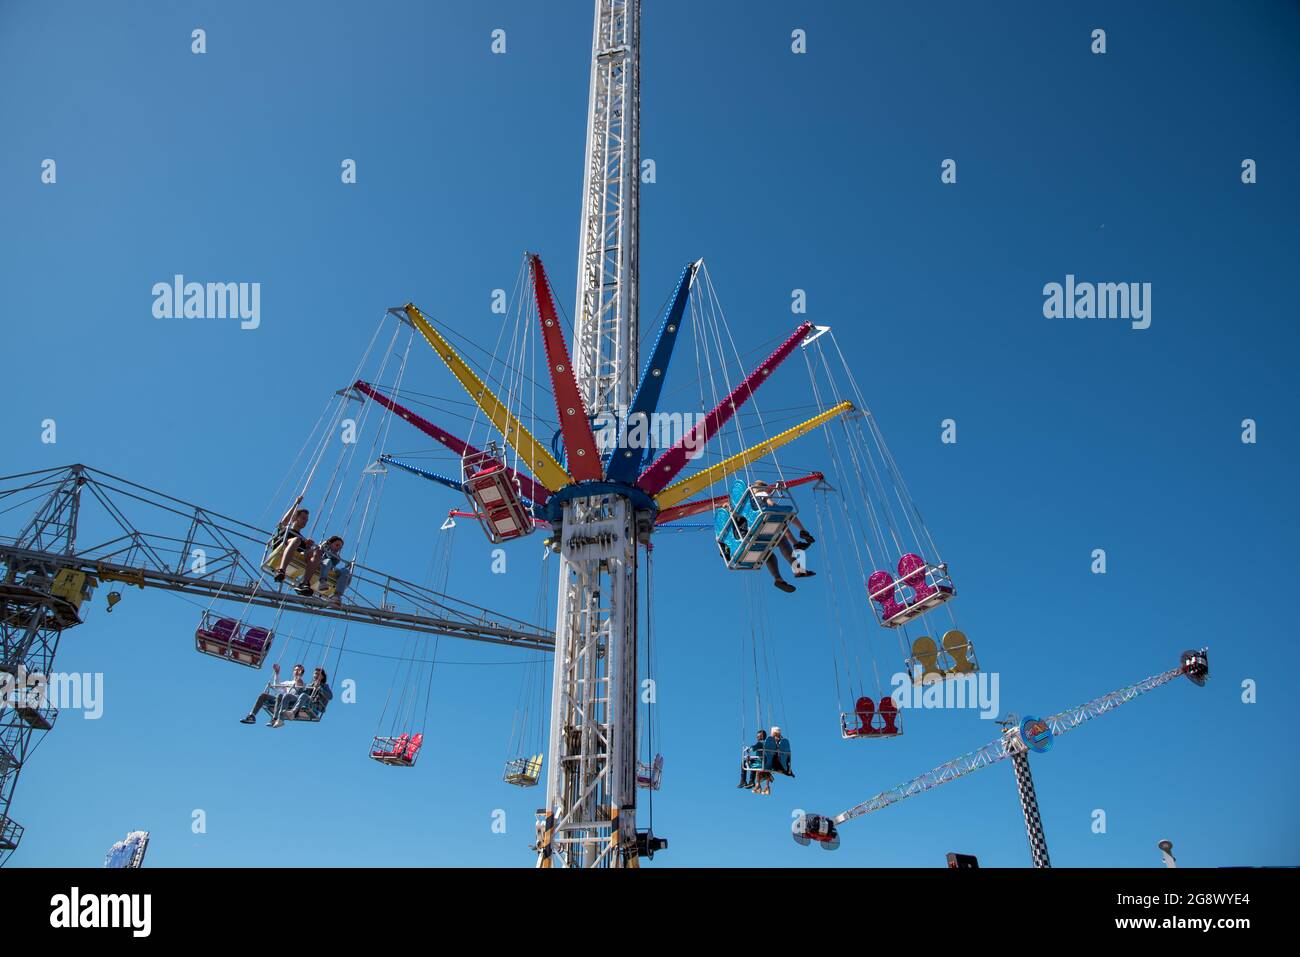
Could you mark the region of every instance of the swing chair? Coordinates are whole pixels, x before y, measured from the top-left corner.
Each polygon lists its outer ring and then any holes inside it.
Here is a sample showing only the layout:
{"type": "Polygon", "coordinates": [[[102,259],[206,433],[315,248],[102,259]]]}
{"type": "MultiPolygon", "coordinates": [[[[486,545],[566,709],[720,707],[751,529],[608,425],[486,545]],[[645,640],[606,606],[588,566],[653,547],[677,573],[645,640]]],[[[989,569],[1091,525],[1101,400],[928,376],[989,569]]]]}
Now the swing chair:
{"type": "MultiPolygon", "coordinates": [[[[306,572],[307,557],[303,543],[309,531],[306,521],[298,528],[294,520],[330,447],[350,403],[360,400],[351,388],[335,392],[289,470],[291,475],[310,448],[315,445],[304,466],[305,474],[296,487],[303,489],[284,514],[264,555],[261,568],[274,573],[287,547],[295,550],[285,568],[285,578],[300,581],[306,572]],[[296,537],[287,534],[291,528],[297,532],[296,537]]],[[[347,509],[339,520],[341,527],[338,537],[347,542],[352,536],[353,519],[360,510],[356,539],[366,543],[369,521],[377,510],[386,471],[367,464],[361,467],[349,501],[344,502],[346,477],[350,474],[360,442],[343,443],[316,512],[309,512],[309,521],[326,528],[333,526],[340,507],[347,509]]],[[[275,688],[268,682],[267,692],[281,696],[276,716],[280,722],[320,723],[334,695],[326,679],[298,690],[275,688]]],[[[339,583],[350,573],[355,562],[332,563],[328,574],[313,574],[310,584],[312,593],[325,599],[340,596],[339,583]]],[[[391,420],[391,415],[374,433],[367,462],[374,462],[391,420]]],[[[394,355],[400,329],[395,329],[379,371],[382,376],[394,355]]],[[[323,675],[333,641],[335,623],[331,624],[318,667],[323,675]]],[[[370,406],[364,406],[356,426],[357,434],[367,434],[370,406]]],[[[400,383],[410,347],[409,340],[395,374],[400,383]]],[[[378,327],[353,379],[366,362],[380,333],[378,327]]],[[[348,630],[345,623],[335,665],[340,661],[348,630]]],[[[276,623],[286,607],[287,597],[278,604],[276,623]]],[[[281,660],[294,640],[291,635],[280,651],[281,660]]],[[[285,478],[272,499],[278,498],[286,483],[285,478]]]]}
{"type": "Polygon", "coordinates": [[[741,694],[741,736],[745,742],[748,705],[747,697],[752,696],[752,720],[756,730],[748,743],[741,743],[741,787],[752,779],[752,791],[756,794],[769,794],[776,773],[793,777],[791,743],[773,717],[784,712],[779,669],[774,666],[767,629],[768,618],[764,598],[753,579],[747,578],[745,583],[747,594],[746,606],[749,626],[748,641],[742,635],[741,652],[743,680],[741,694]],[[758,740],[758,730],[763,731],[762,741],[758,740]],[[772,707],[773,698],[777,703],[776,709],[772,707]]]}
{"type": "Polygon", "coordinates": [[[906,660],[906,666],[913,679],[913,683],[917,685],[936,680],[943,680],[977,672],[979,668],[973,645],[962,631],[954,628],[944,633],[938,645],[931,637],[924,635],[918,637],[912,642],[911,654],[906,660]]]}
{"type": "MultiPolygon", "coordinates": [[[[261,567],[264,571],[274,574],[279,568],[281,559],[286,548],[290,547],[290,543],[298,543],[285,566],[285,579],[291,582],[300,582],[306,570],[307,563],[306,552],[300,543],[300,539],[293,538],[275,545],[268,544],[268,550],[261,567]]],[[[340,573],[340,567],[331,567],[323,577],[319,572],[313,573],[310,584],[313,594],[326,600],[335,597],[340,573]]],[[[352,563],[348,563],[347,569],[350,573],[352,563]]]]}
{"type": "Polygon", "coordinates": [[[792,765],[792,753],[789,740],[783,736],[776,742],[773,735],[769,735],[762,745],[756,744],[744,746],[742,750],[742,771],[747,774],[752,774],[754,782],[751,792],[765,796],[771,793],[770,788],[775,774],[782,774],[793,778],[792,765]]]}
{"type": "Polygon", "coordinates": [[[538,753],[532,756],[516,758],[506,762],[503,778],[505,783],[521,787],[533,787],[539,783],[541,770],[543,765],[543,753],[538,753]]]}
{"type": "MultiPolygon", "coordinates": [[[[489,439],[482,449],[434,424],[361,380],[354,384],[359,392],[386,407],[457,455],[461,461],[459,476],[454,478],[397,463],[400,467],[464,494],[469,506],[465,517],[476,517],[491,543],[498,544],[530,535],[538,528],[541,508],[552,493],[575,480],[598,478],[599,462],[594,446],[575,448],[573,456],[585,466],[570,473],[536,440],[536,407],[526,399],[535,392],[536,383],[529,366],[536,336],[545,341],[551,378],[573,382],[573,374],[547,282],[539,258],[530,253],[525,254],[510,300],[515,303],[513,324],[502,324],[487,370],[475,371],[440,330],[413,303],[393,312],[423,336],[478,408],[470,425],[469,440],[480,441],[474,431],[485,429],[489,439]],[[508,464],[506,446],[515,452],[508,464]],[[510,341],[502,342],[508,329],[510,341]]],[[[578,420],[581,401],[575,385],[561,400],[557,391],[557,410],[578,420]]]]}
{"type": "MultiPolygon", "coordinates": [[[[545,741],[545,717],[548,713],[546,673],[547,669],[547,655],[540,654],[525,664],[519,687],[507,754],[514,755],[505,762],[502,779],[505,783],[522,788],[533,787],[539,784],[544,759],[545,741]]],[[[546,564],[550,551],[543,550],[535,617],[540,622],[550,613],[549,600],[549,581],[546,564]]]]}
{"type": "MultiPolygon", "coordinates": [[[[373,737],[369,751],[370,758],[385,766],[410,768],[415,765],[422,747],[424,732],[404,732],[396,734],[391,733],[385,735],[376,733],[373,737]]],[[[410,726],[414,720],[413,708],[407,707],[408,687],[410,683],[410,673],[404,683],[394,720],[394,725],[410,726]]],[[[417,674],[413,691],[418,694],[421,676],[417,674]]],[[[431,690],[433,662],[430,661],[428,686],[431,690]]],[[[423,721],[427,724],[428,693],[426,689],[426,701],[423,721]]],[[[415,662],[411,660],[409,671],[415,671],[415,662]]],[[[383,724],[383,713],[379,724],[383,724]]]]}
{"type": "Polygon", "coordinates": [[[534,531],[535,523],[522,499],[517,481],[509,473],[503,457],[494,443],[489,443],[486,449],[462,459],[462,468],[466,495],[490,541],[496,544],[526,536],[534,531]]]}
{"type": "MultiPolygon", "coordinates": [[[[433,676],[436,665],[440,636],[435,638],[431,653],[427,661],[417,657],[422,641],[420,636],[412,634],[406,640],[382,711],[368,751],[370,759],[386,766],[410,768],[415,766],[423,745],[424,731],[413,729],[427,727],[433,676]],[[395,685],[399,687],[397,704],[386,733],[382,731],[395,685]],[[417,715],[416,710],[423,684],[423,710],[417,715]]],[[[428,577],[428,585],[446,593],[453,558],[455,521],[444,523],[442,536],[435,545],[428,577]]]]}
{"type": "Polygon", "coordinates": [[[273,642],[274,632],[265,628],[249,626],[245,627],[240,620],[221,616],[211,610],[206,610],[195,632],[196,650],[204,654],[256,669],[260,669],[273,642]]]}
{"type": "Polygon", "coordinates": [[[915,619],[955,597],[955,592],[945,564],[930,564],[918,554],[909,552],[899,559],[896,567],[900,577],[896,582],[887,571],[876,570],[868,577],[867,588],[872,602],[880,606],[878,614],[881,625],[888,628],[897,627],[915,619]],[[910,590],[909,596],[903,589],[910,590]]]}
{"type": "MultiPolygon", "coordinates": [[[[312,670],[311,682],[299,687],[285,686],[276,681],[280,673],[280,663],[295,640],[302,640],[310,648],[315,625],[309,627],[309,636],[299,639],[291,634],[283,645],[274,666],[274,677],[266,683],[261,697],[243,723],[252,723],[253,715],[264,708],[272,714],[271,726],[278,727],[287,722],[319,723],[333,697],[325,669],[333,643],[335,624],[331,624],[317,664],[312,670]],[[317,683],[317,671],[321,677],[317,683]]],[[[336,666],[341,657],[343,646],[346,642],[347,626],[345,625],[335,662],[336,666]]],[[[308,666],[300,660],[304,673],[308,666]]]]}
{"type": "MultiPolygon", "coordinates": [[[[839,421],[837,442],[826,432],[827,449],[836,483],[848,491],[837,497],[840,513],[824,524],[833,534],[842,528],[847,534],[839,553],[846,572],[845,580],[864,587],[866,601],[854,602],[848,611],[856,618],[858,608],[865,603],[878,626],[895,631],[906,668],[915,683],[951,678],[979,671],[973,645],[957,625],[951,603],[956,594],[951,575],[869,408],[852,372],[828,327],[821,327],[805,343],[804,356],[814,397],[826,382],[833,388],[845,380],[858,409],[839,421]],[[950,620],[950,627],[941,628],[931,616],[941,614],[950,620]],[[927,633],[914,638],[908,634],[909,626],[923,628],[927,633]],[[896,572],[885,571],[892,564],[896,572]]],[[[841,736],[846,739],[868,739],[891,736],[902,729],[896,713],[889,722],[877,670],[875,694],[853,688],[849,700],[856,699],[853,711],[841,710],[841,736]]],[[[856,652],[846,644],[842,650],[847,660],[856,652]]],[[[836,621],[847,611],[838,609],[836,621]]]]}
{"type": "Polygon", "coordinates": [[[279,717],[284,721],[318,723],[323,717],[333,694],[327,682],[317,686],[309,686],[296,696],[293,708],[286,707],[281,710],[279,717]]]}
{"type": "Polygon", "coordinates": [[[208,607],[203,613],[195,631],[195,648],[199,653],[255,669],[260,669],[271,649],[283,607],[278,608],[274,619],[269,628],[247,624],[246,618],[252,608],[251,600],[245,603],[236,618],[216,612],[213,608],[223,592],[220,587],[208,607]]]}
{"type": "Polygon", "coordinates": [[[636,764],[636,787],[644,789],[659,791],[661,785],[663,761],[663,754],[656,754],[651,762],[647,763],[638,760],[636,764]]]}
{"type": "Polygon", "coordinates": [[[715,539],[725,564],[730,570],[751,570],[761,568],[784,538],[797,510],[789,493],[782,485],[762,482],[748,483],[741,478],[732,483],[728,505],[715,511],[715,539]]]}
{"type": "MultiPolygon", "coordinates": [[[[340,540],[363,542],[386,470],[379,458],[394,416],[393,409],[380,404],[379,422],[372,425],[371,414],[376,405],[363,403],[360,375],[367,366],[384,325],[380,323],[354,371],[350,387],[333,392],[272,500],[276,501],[292,475],[301,476],[293,487],[301,490],[282,517],[263,552],[260,569],[274,576],[283,568],[284,579],[313,596],[328,600],[340,601],[356,564],[356,547],[352,548],[353,561],[325,552],[324,546],[337,536],[340,540]],[[337,436],[347,421],[356,436],[371,434],[370,453],[358,471],[356,457],[363,444],[354,440],[338,443],[337,436]],[[308,541],[319,553],[310,581],[304,581],[309,564],[308,541]],[[317,472],[328,476],[322,489],[315,488],[317,472]],[[361,511],[355,541],[352,537],[353,520],[361,511]],[[325,463],[326,456],[336,448],[332,466],[325,463]],[[310,495],[317,501],[311,510],[304,506],[310,495]],[[307,513],[299,526],[299,514],[307,513]],[[360,403],[359,413],[351,407],[360,403]]],[[[387,377],[392,365],[393,389],[400,387],[406,368],[414,333],[408,335],[404,351],[396,348],[403,328],[396,324],[375,374],[380,381],[387,377]]]]}
{"type": "MultiPolygon", "coordinates": [[[[893,697],[883,689],[870,618],[859,601],[842,601],[839,582],[856,580],[861,566],[854,567],[852,551],[857,547],[847,505],[835,488],[822,481],[813,489],[817,523],[824,529],[826,553],[823,557],[823,568],[827,576],[828,635],[831,642],[833,667],[835,672],[840,735],[843,740],[860,741],[896,737],[902,733],[901,717],[893,697]],[[845,694],[853,707],[844,709],[845,694]],[[868,662],[861,661],[865,651],[868,662]]],[[[832,449],[832,462],[837,462],[832,449]]]]}
{"type": "MultiPolygon", "coordinates": [[[[653,792],[661,789],[664,757],[655,747],[660,738],[660,729],[656,702],[652,694],[648,699],[643,696],[644,718],[638,716],[637,724],[638,744],[634,773],[635,787],[653,792]],[[646,736],[642,742],[643,728],[646,736]]],[[[654,603],[653,545],[647,545],[644,566],[645,613],[643,670],[648,688],[656,688],[656,651],[653,609],[654,603]]]]}
{"type": "MultiPolygon", "coordinates": [[[[422,667],[417,670],[415,660],[406,658],[404,653],[404,661],[399,661],[398,670],[400,675],[403,664],[407,664],[407,675],[403,682],[396,711],[388,734],[375,733],[369,748],[369,758],[385,766],[410,768],[415,765],[423,745],[424,733],[419,731],[409,731],[398,734],[393,733],[397,726],[408,727],[414,725],[414,699],[418,696],[419,686],[424,676],[422,667]]],[[[429,694],[431,690],[432,674],[434,662],[430,660],[426,686],[425,705],[421,726],[427,723],[429,694]]],[[[380,727],[389,704],[386,699],[384,711],[380,717],[380,727]]],[[[415,640],[413,636],[408,642],[408,648],[414,650],[415,640]]]]}
{"type": "Polygon", "coordinates": [[[878,707],[871,697],[863,695],[856,700],[854,712],[840,713],[841,735],[846,740],[858,740],[866,738],[881,738],[896,737],[903,733],[899,724],[901,717],[892,696],[881,696],[878,707]]]}
{"type": "Polygon", "coordinates": [[[384,737],[376,736],[372,744],[371,757],[378,762],[390,766],[413,767],[422,747],[423,733],[408,734],[404,733],[396,737],[384,737]]]}

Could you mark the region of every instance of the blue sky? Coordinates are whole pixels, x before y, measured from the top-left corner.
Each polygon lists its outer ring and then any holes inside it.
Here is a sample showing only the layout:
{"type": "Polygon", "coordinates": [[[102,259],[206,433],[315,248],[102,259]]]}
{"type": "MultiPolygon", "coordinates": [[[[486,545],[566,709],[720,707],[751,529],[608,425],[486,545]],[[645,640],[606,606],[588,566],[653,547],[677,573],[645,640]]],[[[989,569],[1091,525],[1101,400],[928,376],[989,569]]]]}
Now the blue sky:
{"type": "MultiPolygon", "coordinates": [[[[1185,865],[1299,864],[1297,745],[1289,730],[1286,623],[1295,576],[1295,231],[1299,12],[1289,3],[1036,5],[646,2],[643,32],[643,156],[656,160],[657,182],[642,189],[642,282],[645,325],[687,261],[704,256],[738,340],[758,345],[791,329],[790,290],[806,289],[811,320],[832,324],[958,584],[957,614],[1011,711],[1048,714],[1175,665],[1182,648],[1210,644],[1213,679],[1203,691],[1181,681],[1067,737],[1033,765],[1054,864],[1153,867],[1163,837],[1185,865]],[[1152,325],[1043,318],[1042,287],[1065,278],[1152,283],[1152,325]],[[1108,574],[1089,573],[1092,549],[1107,549],[1108,574]],[[1258,161],[1259,183],[1242,185],[1242,159],[1258,161]],[[957,184],[939,183],[943,159],[958,161],[957,184]],[[792,29],[807,30],[808,53],[790,53],[792,29]],[[957,444],[939,442],[944,418],[957,420],[957,444]],[[1257,420],[1258,443],[1241,443],[1242,419],[1257,420]],[[1089,52],[1096,27],[1107,30],[1107,53],[1089,52]],[[1258,682],[1258,703],[1241,703],[1245,680],[1258,682]],[[1106,810],[1107,833],[1092,833],[1093,810],[1106,810]]],[[[490,290],[512,285],[523,249],[542,253],[566,314],[572,302],[591,24],[590,3],[41,4],[0,1],[0,241],[7,393],[0,411],[0,474],[82,461],[254,523],[264,515],[329,392],[345,384],[384,309],[408,300],[483,343],[497,337],[490,290]],[[198,281],[260,281],[262,326],[153,318],[150,287],[178,272],[198,281]],[[342,159],[358,161],[358,184],[339,183],[342,159]],[[492,29],[507,30],[507,54],[489,53],[492,29]],[[207,30],[208,53],[190,54],[193,28],[207,30]],[[57,184],[40,183],[43,159],[57,160],[57,184]],[[45,418],[58,422],[57,444],[40,443],[45,418]]],[[[509,651],[442,642],[421,767],[402,773],[365,760],[402,637],[356,629],[337,676],[356,679],[360,698],[317,727],[245,728],[236,723],[260,684],[251,672],[196,656],[191,636],[200,608],[172,595],[136,593],[63,636],[59,670],[105,673],[105,715],[96,722],[66,714],[23,771],[12,813],[28,830],[13,865],[93,865],[128,829],[151,829],[150,865],[322,864],[527,866],[538,795],[499,782],[522,665],[509,651]],[[206,811],[207,833],[190,833],[192,810],[206,811]]],[[[672,846],[654,865],[941,866],[948,850],[976,854],[988,867],[1029,862],[1010,766],[1000,766],[847,826],[835,856],[797,847],[787,836],[792,808],[833,813],[993,738],[997,729],[968,710],[914,714],[897,741],[846,744],[838,738],[823,577],[784,597],[761,582],[798,776],[761,799],[735,789],[740,648],[749,591],[703,535],[661,539],[655,563],[665,787],[654,799],[654,827],[672,846]]],[[[423,581],[452,495],[411,477],[390,477],[369,563],[423,581]]],[[[514,545],[506,577],[489,574],[489,545],[460,531],[452,591],[524,617],[537,606],[537,539],[514,545]]],[[[456,395],[447,371],[417,342],[407,384],[421,392],[456,395]]],[[[806,374],[792,365],[761,399],[768,408],[809,402],[806,374]]],[[[821,440],[804,440],[788,460],[817,466],[821,440]]],[[[407,429],[389,447],[418,454],[429,443],[407,429]]],[[[891,643],[869,634],[885,671],[898,667],[891,643]]]]}

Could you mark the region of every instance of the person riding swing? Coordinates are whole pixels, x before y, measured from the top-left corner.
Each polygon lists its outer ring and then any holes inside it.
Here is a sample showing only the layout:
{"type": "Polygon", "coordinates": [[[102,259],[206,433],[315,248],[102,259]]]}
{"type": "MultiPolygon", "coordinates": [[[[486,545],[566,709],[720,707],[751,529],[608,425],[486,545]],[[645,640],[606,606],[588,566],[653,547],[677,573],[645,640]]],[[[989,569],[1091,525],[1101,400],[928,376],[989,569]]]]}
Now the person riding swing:
{"type": "Polygon", "coordinates": [[[764,729],[759,729],[756,733],[755,745],[744,747],[742,758],[740,782],[737,788],[755,789],[758,782],[757,775],[761,770],[753,764],[761,764],[767,734],[764,729]]]}
{"type": "Polygon", "coordinates": [[[288,564],[295,552],[300,553],[306,562],[314,551],[314,543],[302,533],[311,515],[308,510],[300,507],[304,496],[299,495],[281,519],[271,540],[270,545],[272,551],[283,546],[281,554],[275,570],[274,581],[280,583],[284,581],[288,564]]]}
{"type": "MultiPolygon", "coordinates": [[[[793,570],[795,578],[813,577],[816,573],[804,567],[801,557],[795,555],[796,549],[805,549],[816,541],[796,517],[792,517],[791,524],[798,524],[801,534],[797,541],[788,526],[778,545],[779,551],[793,570]]],[[[775,587],[790,594],[796,590],[794,585],[786,581],[782,576],[775,554],[769,554],[764,565],[773,577],[775,587]]],[[[751,484],[751,491],[760,505],[765,504],[769,497],[771,485],[764,481],[758,480],[751,484]]]]}
{"type": "Polygon", "coordinates": [[[318,574],[323,585],[331,573],[335,574],[334,588],[330,601],[336,605],[341,604],[341,597],[347,587],[351,573],[351,563],[344,560],[341,553],[345,542],[341,536],[333,535],[320,545],[310,551],[301,585],[296,589],[299,594],[308,595],[312,594],[311,581],[318,574]]]}
{"type": "Polygon", "coordinates": [[[264,709],[271,715],[271,721],[267,722],[268,727],[278,728],[283,726],[282,713],[287,699],[303,689],[305,669],[303,664],[294,665],[292,680],[279,682],[280,667],[278,662],[272,665],[273,679],[258,697],[253,708],[240,722],[244,724],[255,724],[257,713],[264,709]]]}
{"type": "Polygon", "coordinates": [[[316,666],[314,670],[312,683],[300,689],[297,693],[286,694],[284,705],[284,713],[292,719],[297,720],[303,717],[302,713],[304,709],[312,713],[319,719],[332,697],[332,691],[327,682],[327,674],[322,667],[316,666]]]}

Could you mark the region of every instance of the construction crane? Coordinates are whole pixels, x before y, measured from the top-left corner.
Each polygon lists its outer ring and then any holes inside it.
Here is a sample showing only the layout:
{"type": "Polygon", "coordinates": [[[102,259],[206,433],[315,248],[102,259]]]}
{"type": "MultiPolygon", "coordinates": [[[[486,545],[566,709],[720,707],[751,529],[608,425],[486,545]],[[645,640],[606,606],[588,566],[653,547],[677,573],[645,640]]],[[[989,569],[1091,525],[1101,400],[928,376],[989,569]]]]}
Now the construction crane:
{"type": "MultiPolygon", "coordinates": [[[[16,850],[24,829],[10,815],[17,779],[39,736],[52,729],[58,710],[41,694],[33,692],[33,683],[52,675],[58,643],[64,630],[84,623],[84,606],[101,583],[160,589],[209,600],[224,599],[333,619],[543,651],[552,650],[555,637],[542,627],[499,614],[404,580],[357,566],[345,601],[335,605],[267,586],[258,565],[245,554],[262,552],[271,533],[83,464],[0,477],[0,516],[33,509],[15,536],[0,535],[0,687],[6,692],[0,698],[0,865],[16,850]],[[148,531],[131,519],[132,514],[148,519],[148,531]]],[[[122,595],[118,589],[108,593],[109,611],[122,595]]]]}
{"type": "Polygon", "coordinates": [[[905,783],[885,791],[833,817],[810,815],[795,821],[791,831],[794,839],[804,847],[815,841],[826,850],[839,847],[838,826],[848,821],[885,808],[1008,758],[1012,760],[1034,868],[1046,868],[1051,866],[1028,759],[1028,752],[1044,753],[1049,750],[1056,738],[1140,696],[1185,675],[1198,687],[1204,686],[1209,674],[1208,649],[1182,652],[1180,666],[1043,719],[1010,715],[1001,723],[1005,729],[999,738],[980,748],[937,767],[905,783]]]}

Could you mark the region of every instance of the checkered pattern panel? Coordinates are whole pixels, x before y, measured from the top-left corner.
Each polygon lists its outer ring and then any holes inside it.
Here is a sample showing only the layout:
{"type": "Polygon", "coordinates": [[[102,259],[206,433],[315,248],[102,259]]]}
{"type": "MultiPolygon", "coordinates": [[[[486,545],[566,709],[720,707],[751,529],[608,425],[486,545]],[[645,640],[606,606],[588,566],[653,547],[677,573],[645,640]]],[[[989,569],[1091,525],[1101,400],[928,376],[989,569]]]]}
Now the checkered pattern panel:
{"type": "Polygon", "coordinates": [[[1027,754],[1024,750],[1012,754],[1012,759],[1034,867],[1039,868],[1047,868],[1051,866],[1044,832],[1038,807],[1027,754]]]}

